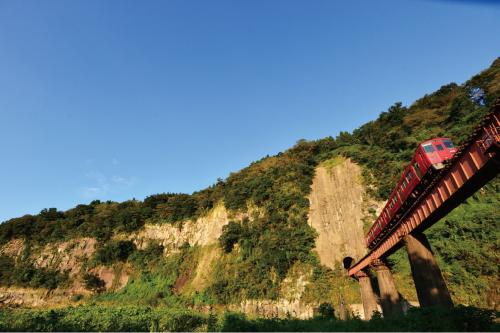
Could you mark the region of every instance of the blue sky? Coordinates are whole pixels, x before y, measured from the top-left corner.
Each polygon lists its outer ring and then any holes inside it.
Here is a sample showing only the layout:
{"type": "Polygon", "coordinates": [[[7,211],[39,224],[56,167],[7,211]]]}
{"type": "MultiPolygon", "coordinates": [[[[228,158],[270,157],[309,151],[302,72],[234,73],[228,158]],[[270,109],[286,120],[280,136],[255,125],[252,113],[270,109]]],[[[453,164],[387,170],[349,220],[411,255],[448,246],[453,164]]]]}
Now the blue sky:
{"type": "Polygon", "coordinates": [[[51,207],[65,210],[79,203],[87,203],[94,199],[123,201],[162,192],[190,192],[201,189],[260,158],[290,148],[299,138],[314,139],[337,135],[340,130],[351,130],[372,119],[398,100],[407,104],[451,81],[460,83],[489,66],[500,53],[500,6],[493,1],[384,0],[380,1],[267,1],[190,1],[186,0],[138,1],[77,0],[73,1],[0,1],[0,221],[51,207]]]}

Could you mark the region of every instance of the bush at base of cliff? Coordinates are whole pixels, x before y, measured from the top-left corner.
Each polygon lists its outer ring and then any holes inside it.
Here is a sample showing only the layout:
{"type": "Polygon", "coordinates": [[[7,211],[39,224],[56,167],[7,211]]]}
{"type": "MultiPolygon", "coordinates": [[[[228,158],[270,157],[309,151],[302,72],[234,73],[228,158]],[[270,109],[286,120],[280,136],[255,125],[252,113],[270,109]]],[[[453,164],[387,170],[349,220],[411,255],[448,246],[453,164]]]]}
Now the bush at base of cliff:
{"type": "Polygon", "coordinates": [[[304,320],[294,319],[249,319],[242,314],[228,313],[222,316],[219,320],[217,329],[227,332],[236,331],[282,332],[301,331],[343,331],[347,332],[358,331],[458,331],[466,332],[471,331],[497,331],[500,327],[495,321],[495,315],[494,311],[470,307],[459,306],[453,309],[446,309],[437,307],[420,309],[414,308],[405,315],[395,316],[385,319],[379,316],[369,321],[362,321],[358,319],[352,319],[343,321],[318,317],[313,319],[304,320]]]}
{"type": "Polygon", "coordinates": [[[90,306],[79,306],[61,309],[43,310],[30,310],[26,309],[10,310],[0,310],[0,331],[117,331],[136,331],[140,332],[149,331],[193,331],[203,329],[207,322],[206,316],[188,311],[163,308],[155,308],[140,306],[114,307],[90,306]]]}

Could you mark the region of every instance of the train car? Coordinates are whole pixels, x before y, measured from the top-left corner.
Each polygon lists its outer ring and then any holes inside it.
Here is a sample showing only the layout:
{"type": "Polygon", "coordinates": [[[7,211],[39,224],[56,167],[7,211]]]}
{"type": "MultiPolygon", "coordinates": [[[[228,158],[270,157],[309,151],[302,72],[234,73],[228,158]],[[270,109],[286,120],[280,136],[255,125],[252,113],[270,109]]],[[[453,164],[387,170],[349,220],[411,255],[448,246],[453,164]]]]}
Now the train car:
{"type": "Polygon", "coordinates": [[[390,230],[400,219],[413,202],[417,199],[421,192],[425,187],[436,175],[436,171],[444,167],[444,163],[448,160],[452,158],[457,150],[449,138],[436,138],[420,143],[411,161],[404,170],[396,186],[392,192],[383,210],[370,229],[365,238],[366,244],[368,248],[372,248],[378,244],[390,230]]]}

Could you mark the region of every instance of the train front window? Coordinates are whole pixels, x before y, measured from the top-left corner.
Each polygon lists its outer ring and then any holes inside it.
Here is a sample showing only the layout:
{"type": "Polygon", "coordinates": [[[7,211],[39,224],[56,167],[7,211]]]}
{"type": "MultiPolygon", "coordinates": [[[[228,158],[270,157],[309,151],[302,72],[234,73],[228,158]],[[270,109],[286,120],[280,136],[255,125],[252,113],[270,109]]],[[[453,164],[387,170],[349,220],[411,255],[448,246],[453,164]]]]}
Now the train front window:
{"type": "Polygon", "coordinates": [[[450,141],[452,140],[443,140],[443,142],[446,148],[450,149],[454,148],[454,144],[450,141]]]}
{"type": "Polygon", "coordinates": [[[435,150],[432,145],[433,144],[425,144],[427,145],[423,145],[423,147],[426,153],[431,153],[435,152],[435,150]]]}
{"type": "Polygon", "coordinates": [[[440,151],[444,150],[443,146],[441,144],[437,144],[436,147],[438,151],[440,151]]]}

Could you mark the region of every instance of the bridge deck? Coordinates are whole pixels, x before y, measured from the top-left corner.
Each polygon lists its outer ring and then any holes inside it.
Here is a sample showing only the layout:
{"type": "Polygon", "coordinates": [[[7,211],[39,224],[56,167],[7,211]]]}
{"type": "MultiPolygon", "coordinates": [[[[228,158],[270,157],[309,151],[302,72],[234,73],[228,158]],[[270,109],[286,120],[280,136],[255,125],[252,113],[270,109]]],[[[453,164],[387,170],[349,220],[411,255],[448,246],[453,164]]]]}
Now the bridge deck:
{"type": "Polygon", "coordinates": [[[425,230],[443,217],[497,175],[500,169],[500,161],[498,153],[500,149],[500,107],[498,103],[492,112],[487,116],[483,122],[460,148],[455,155],[438,174],[435,179],[422,194],[383,241],[375,248],[348,270],[349,276],[354,276],[366,267],[371,265],[374,260],[384,257],[392,253],[402,245],[402,239],[412,232],[425,230]]]}

